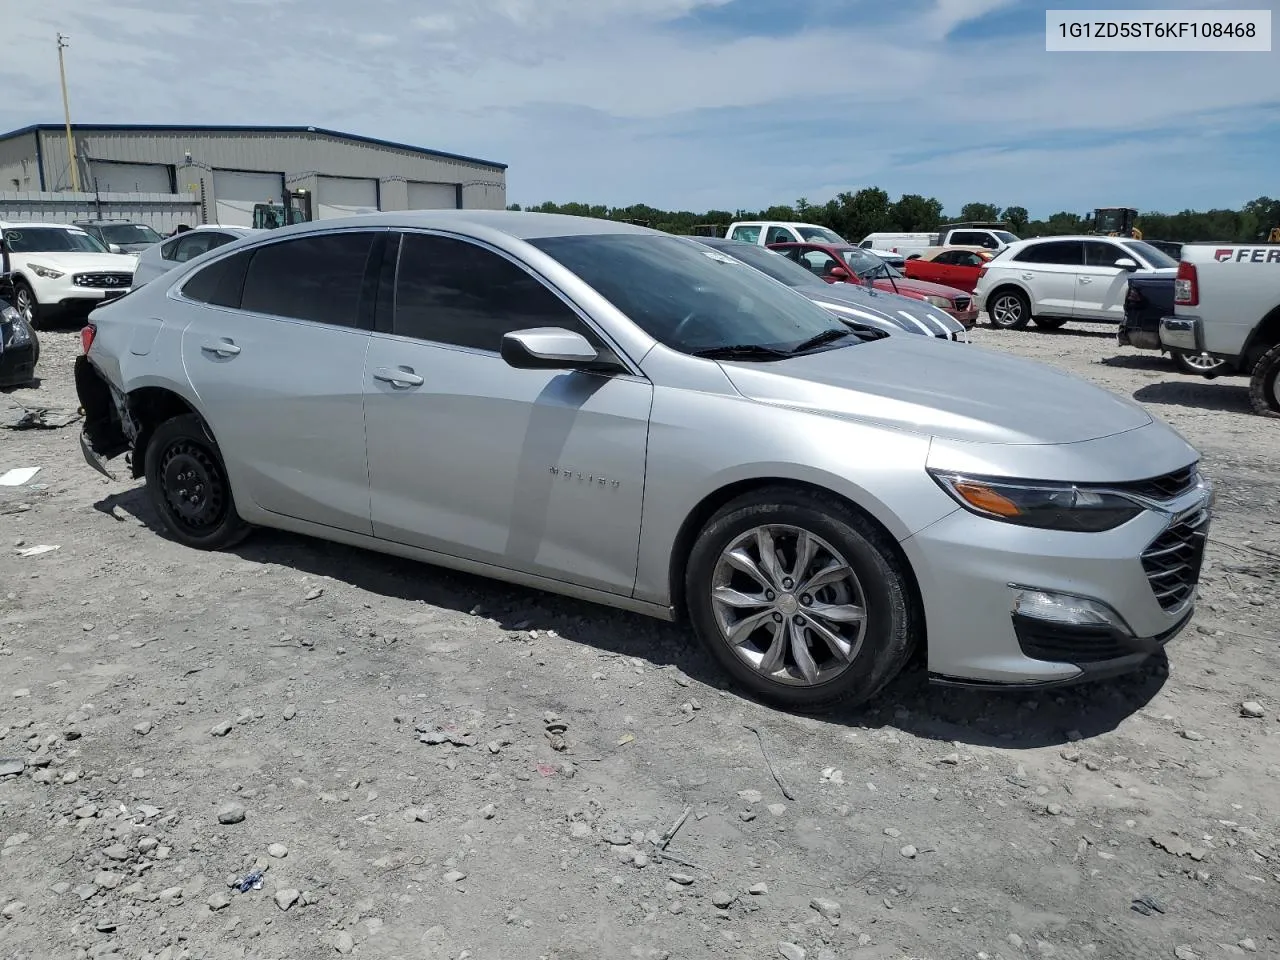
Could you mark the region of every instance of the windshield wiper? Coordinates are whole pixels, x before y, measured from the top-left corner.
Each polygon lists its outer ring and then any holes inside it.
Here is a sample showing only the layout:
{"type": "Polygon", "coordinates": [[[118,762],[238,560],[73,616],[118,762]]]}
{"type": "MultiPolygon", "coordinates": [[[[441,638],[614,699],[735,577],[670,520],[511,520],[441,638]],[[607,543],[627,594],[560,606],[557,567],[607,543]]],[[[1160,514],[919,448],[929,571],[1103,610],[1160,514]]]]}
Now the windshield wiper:
{"type": "Polygon", "coordinates": [[[714,347],[693,352],[693,356],[709,359],[722,360],[775,360],[789,357],[790,353],[758,344],[739,344],[714,347]]]}
{"type": "Polygon", "coordinates": [[[802,353],[848,337],[856,336],[853,331],[847,328],[843,329],[832,328],[821,332],[799,344],[789,352],[793,355],[802,353]]]}

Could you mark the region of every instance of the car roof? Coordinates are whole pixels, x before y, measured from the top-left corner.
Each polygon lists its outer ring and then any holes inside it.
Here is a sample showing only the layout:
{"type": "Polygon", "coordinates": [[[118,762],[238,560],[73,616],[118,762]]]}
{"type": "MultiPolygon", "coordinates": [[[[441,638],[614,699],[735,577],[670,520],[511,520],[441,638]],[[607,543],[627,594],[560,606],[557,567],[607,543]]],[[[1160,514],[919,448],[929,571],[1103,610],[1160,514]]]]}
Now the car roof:
{"type": "Polygon", "coordinates": [[[82,228],[77,225],[72,224],[35,221],[0,221],[0,229],[15,229],[39,227],[42,228],[59,228],[83,233],[82,228]]]}
{"type": "Polygon", "coordinates": [[[110,218],[106,219],[94,219],[76,220],[72,222],[72,225],[95,225],[118,224],[134,224],[138,222],[125,218],[110,218]]]}
{"type": "Polygon", "coordinates": [[[520,240],[530,240],[555,237],[612,235],[671,235],[661,231],[616,221],[579,216],[500,210],[423,210],[371,213],[291,225],[269,231],[273,235],[296,235],[331,229],[364,226],[457,230],[493,231],[520,240]]]}

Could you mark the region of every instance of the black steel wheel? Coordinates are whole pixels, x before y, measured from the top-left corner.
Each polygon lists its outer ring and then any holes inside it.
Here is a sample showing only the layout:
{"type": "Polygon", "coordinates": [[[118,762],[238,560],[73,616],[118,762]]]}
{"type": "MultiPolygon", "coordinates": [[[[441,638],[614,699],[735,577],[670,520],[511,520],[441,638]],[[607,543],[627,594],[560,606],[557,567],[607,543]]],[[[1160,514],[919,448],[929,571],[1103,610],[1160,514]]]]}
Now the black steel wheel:
{"type": "Polygon", "coordinates": [[[145,453],[145,474],[151,499],[167,530],[175,539],[189,547],[208,550],[224,549],[241,541],[250,529],[236,512],[231,487],[217,446],[200,418],[194,415],[185,415],[163,422],[152,434],[145,453]]]}

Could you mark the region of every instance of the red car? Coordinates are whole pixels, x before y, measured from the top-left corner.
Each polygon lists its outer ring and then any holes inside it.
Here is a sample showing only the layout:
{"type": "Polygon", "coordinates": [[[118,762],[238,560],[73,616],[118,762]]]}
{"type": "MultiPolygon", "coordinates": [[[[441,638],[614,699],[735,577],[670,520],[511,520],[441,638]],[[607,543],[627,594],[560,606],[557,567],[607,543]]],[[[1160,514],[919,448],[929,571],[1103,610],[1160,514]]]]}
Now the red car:
{"type": "Polygon", "coordinates": [[[927,302],[947,312],[967,329],[975,325],[978,313],[969,292],[932,282],[908,278],[868,250],[845,244],[805,243],[790,242],[767,245],[772,249],[789,257],[829,283],[844,282],[853,283],[927,302]]]}
{"type": "Polygon", "coordinates": [[[975,250],[965,247],[944,247],[925,251],[920,257],[906,261],[904,272],[908,278],[934,282],[972,293],[976,285],[981,270],[993,256],[992,252],[984,250],[975,250]]]}

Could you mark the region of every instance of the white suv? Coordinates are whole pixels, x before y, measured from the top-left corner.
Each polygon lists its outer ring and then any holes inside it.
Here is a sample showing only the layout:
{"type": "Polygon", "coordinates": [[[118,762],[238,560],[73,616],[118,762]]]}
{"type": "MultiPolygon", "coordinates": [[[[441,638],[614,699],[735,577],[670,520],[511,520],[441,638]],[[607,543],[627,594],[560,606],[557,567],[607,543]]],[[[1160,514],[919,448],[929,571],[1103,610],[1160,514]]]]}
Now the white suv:
{"type": "Polygon", "coordinates": [[[14,306],[31,327],[35,327],[51,313],[79,308],[87,310],[107,299],[124,294],[131,287],[137,256],[110,253],[104,245],[79,227],[57,224],[14,222],[0,222],[0,256],[3,260],[3,271],[11,274],[14,306]]]}
{"type": "Polygon", "coordinates": [[[776,221],[738,221],[731,224],[726,233],[726,239],[735,240],[765,246],[777,243],[831,243],[846,244],[846,240],[830,229],[821,225],[798,222],[776,221]]]}
{"type": "Polygon", "coordinates": [[[1005,329],[1023,329],[1031,321],[1043,329],[1056,329],[1071,320],[1120,323],[1123,319],[1129,276],[1176,276],[1177,263],[1155,247],[1138,240],[1100,236],[1066,236],[1017,241],[996,255],[980,272],[974,294],[976,308],[987,311],[992,326],[1005,329]]]}

